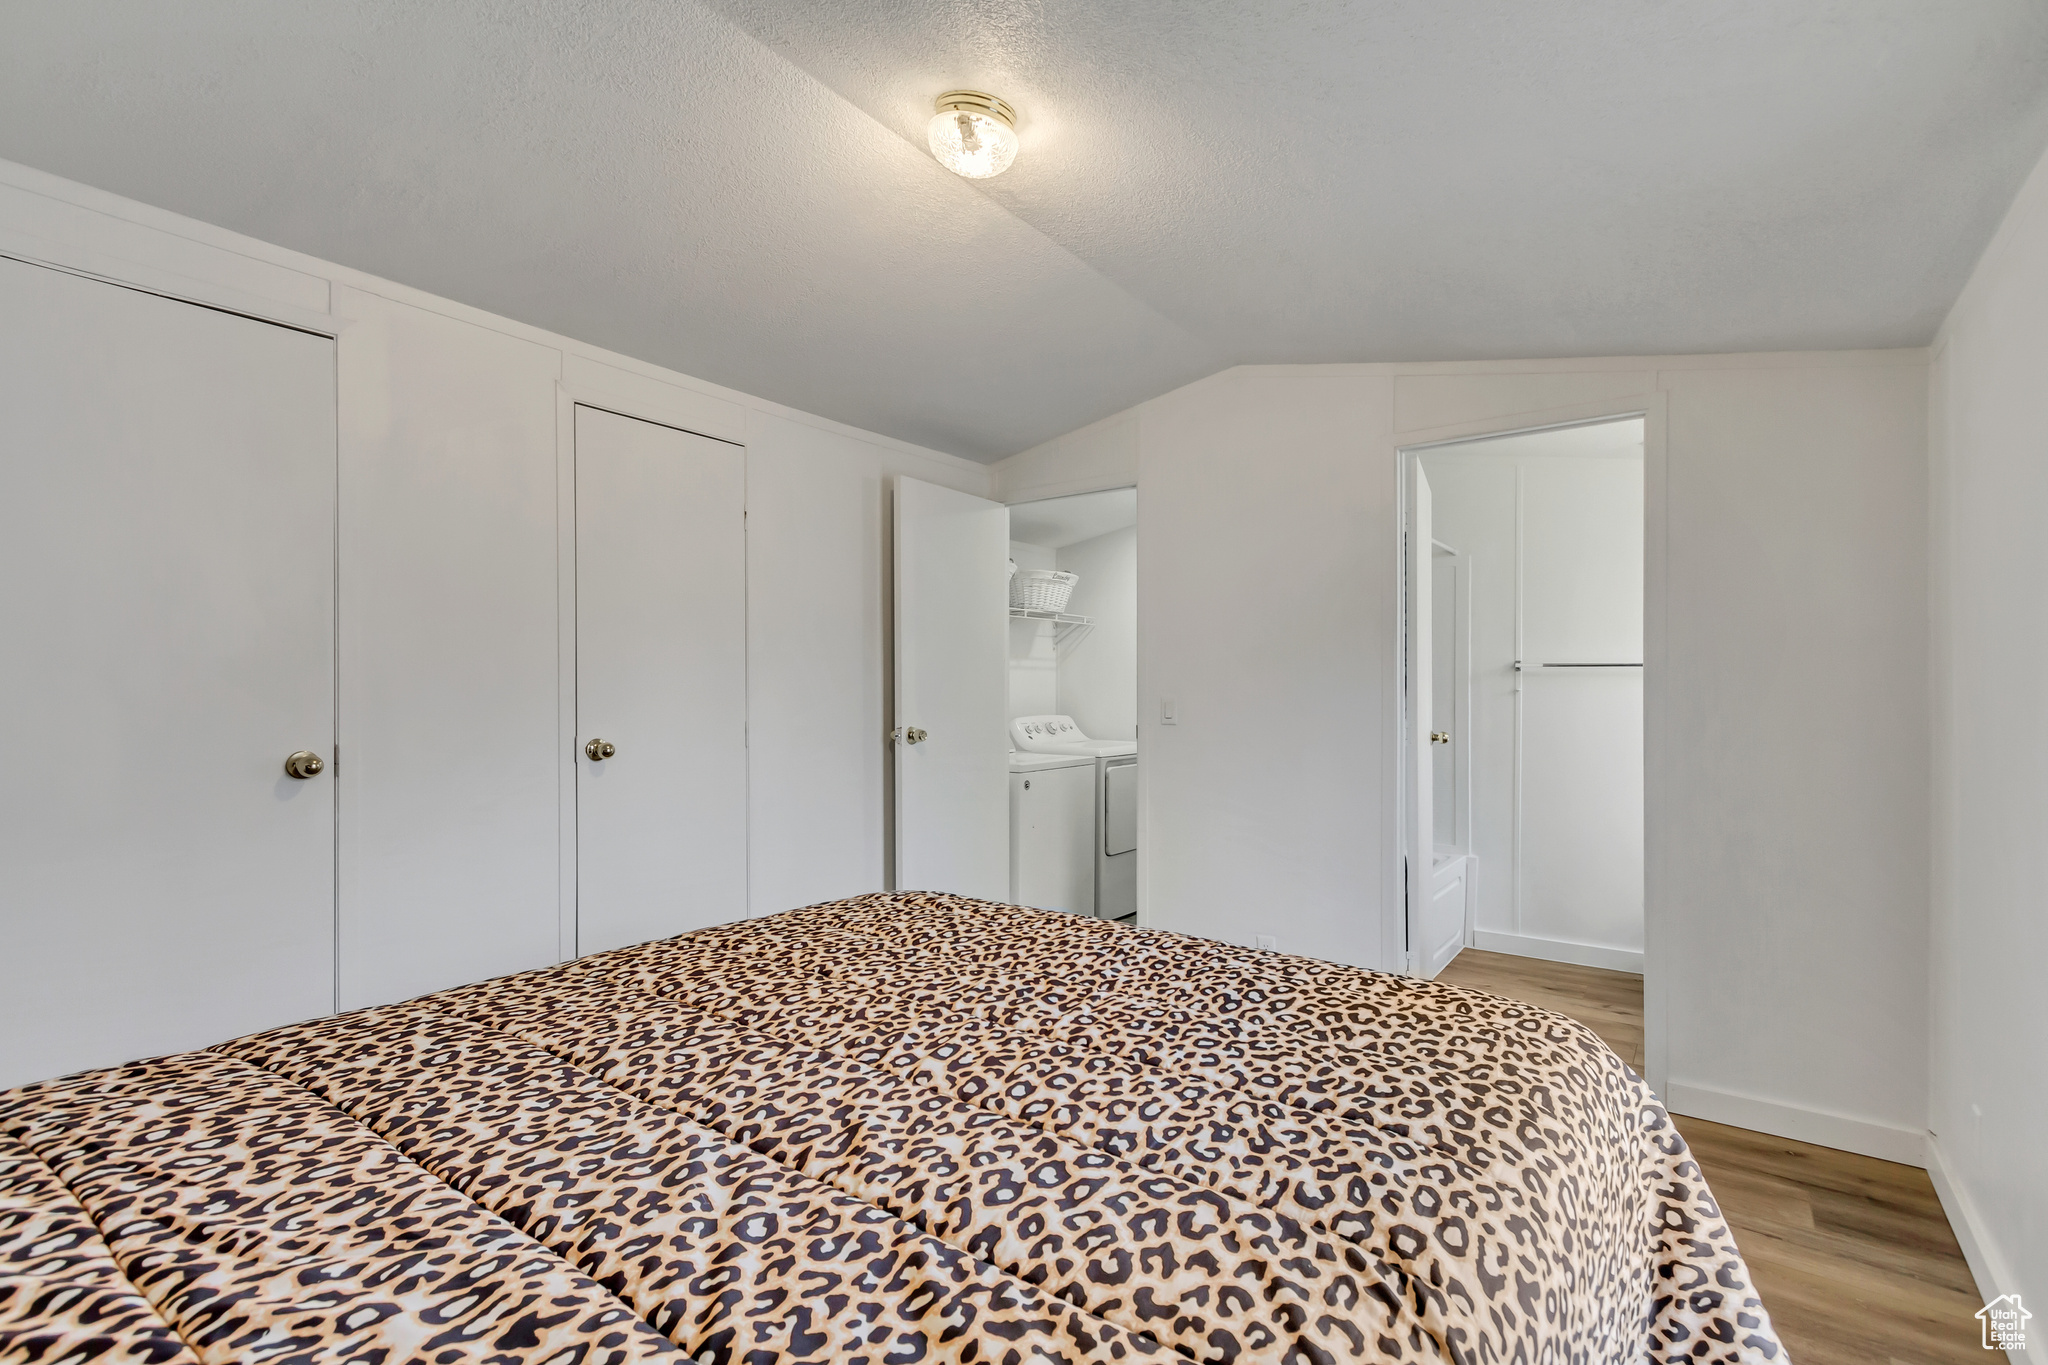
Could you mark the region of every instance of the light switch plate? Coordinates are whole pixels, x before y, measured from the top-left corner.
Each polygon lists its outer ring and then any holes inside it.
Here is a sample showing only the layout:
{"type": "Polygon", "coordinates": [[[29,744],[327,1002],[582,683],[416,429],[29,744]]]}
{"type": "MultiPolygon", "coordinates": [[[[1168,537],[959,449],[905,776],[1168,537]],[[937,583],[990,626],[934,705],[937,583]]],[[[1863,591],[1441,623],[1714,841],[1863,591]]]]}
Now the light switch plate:
{"type": "Polygon", "coordinates": [[[1160,705],[1160,724],[1165,725],[1172,725],[1177,724],[1177,707],[1175,701],[1169,698],[1162,698],[1160,705]]]}

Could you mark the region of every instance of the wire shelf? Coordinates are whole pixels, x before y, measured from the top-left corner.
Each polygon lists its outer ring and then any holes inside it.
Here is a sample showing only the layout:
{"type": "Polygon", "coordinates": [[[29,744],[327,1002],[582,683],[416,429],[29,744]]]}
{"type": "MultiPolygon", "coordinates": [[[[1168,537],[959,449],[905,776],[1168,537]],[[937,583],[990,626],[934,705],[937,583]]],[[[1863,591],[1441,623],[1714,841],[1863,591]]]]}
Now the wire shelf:
{"type": "Polygon", "coordinates": [[[1013,607],[1008,610],[1011,619],[1047,622],[1054,625],[1055,648],[1063,647],[1091,629],[1095,623],[1092,617],[1047,610],[1013,607]]]}

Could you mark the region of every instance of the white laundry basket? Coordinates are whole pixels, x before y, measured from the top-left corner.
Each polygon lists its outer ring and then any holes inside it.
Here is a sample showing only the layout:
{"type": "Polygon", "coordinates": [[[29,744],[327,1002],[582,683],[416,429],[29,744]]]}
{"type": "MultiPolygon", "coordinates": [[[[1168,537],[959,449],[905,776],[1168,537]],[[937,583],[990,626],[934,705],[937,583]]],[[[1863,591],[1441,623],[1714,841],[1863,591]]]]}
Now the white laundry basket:
{"type": "Polygon", "coordinates": [[[1063,612],[1078,578],[1074,573],[1047,570],[1019,569],[1009,581],[1010,607],[1053,612],[1063,612]]]}

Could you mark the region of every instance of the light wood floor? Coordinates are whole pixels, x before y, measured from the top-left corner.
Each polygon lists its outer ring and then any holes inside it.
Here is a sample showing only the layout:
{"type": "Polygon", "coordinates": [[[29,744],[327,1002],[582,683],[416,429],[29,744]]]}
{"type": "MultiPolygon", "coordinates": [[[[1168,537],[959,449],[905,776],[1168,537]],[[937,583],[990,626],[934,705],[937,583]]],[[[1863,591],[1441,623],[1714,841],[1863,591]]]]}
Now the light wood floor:
{"type": "MultiPolygon", "coordinates": [[[[1729,1221],[1793,1365],[1985,1365],[2001,1358],[1982,1349],[1975,1313],[1983,1304],[1924,1170],[1684,1117],[1674,1116],[1729,1221]]],[[[1638,1071],[1643,1067],[1642,982],[1639,976],[1466,949],[1440,975],[1439,980],[1500,994],[1573,1016],[1595,1031],[1638,1071]]]]}

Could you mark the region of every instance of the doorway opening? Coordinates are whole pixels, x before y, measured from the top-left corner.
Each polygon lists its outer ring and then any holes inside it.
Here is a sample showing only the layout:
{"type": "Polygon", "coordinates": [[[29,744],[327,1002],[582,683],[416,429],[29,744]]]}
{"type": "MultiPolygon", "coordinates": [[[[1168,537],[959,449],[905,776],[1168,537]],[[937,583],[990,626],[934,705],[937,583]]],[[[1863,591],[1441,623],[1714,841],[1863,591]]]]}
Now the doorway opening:
{"type": "Polygon", "coordinates": [[[1465,947],[1642,974],[1644,936],[1644,416],[1639,413],[1407,448],[1402,453],[1405,490],[1403,686],[1407,885],[1407,968],[1433,978],[1465,947]]]}
{"type": "Polygon", "coordinates": [[[1137,489],[1130,487],[1019,504],[1009,508],[1008,683],[1010,902],[1134,925],[1138,911],[1137,489]]]}

